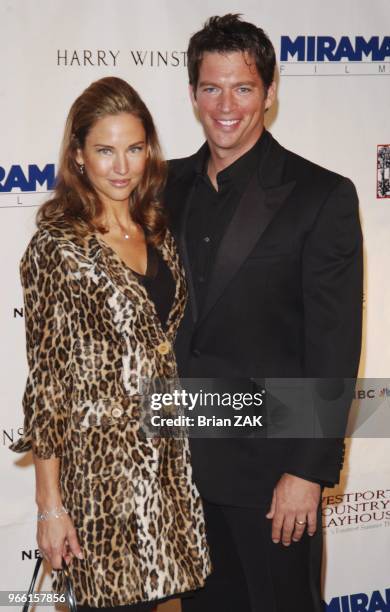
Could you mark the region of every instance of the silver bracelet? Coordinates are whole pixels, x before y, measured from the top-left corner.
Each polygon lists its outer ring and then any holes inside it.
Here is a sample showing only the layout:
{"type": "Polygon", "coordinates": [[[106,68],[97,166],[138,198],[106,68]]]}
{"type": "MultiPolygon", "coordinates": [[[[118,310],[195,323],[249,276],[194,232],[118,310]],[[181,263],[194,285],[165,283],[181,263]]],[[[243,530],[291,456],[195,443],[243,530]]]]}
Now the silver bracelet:
{"type": "Polygon", "coordinates": [[[63,506],[57,506],[59,507],[54,507],[53,509],[41,512],[38,511],[37,516],[37,520],[40,521],[44,521],[48,520],[52,517],[55,518],[59,518],[65,514],[69,513],[67,509],[63,506]]]}

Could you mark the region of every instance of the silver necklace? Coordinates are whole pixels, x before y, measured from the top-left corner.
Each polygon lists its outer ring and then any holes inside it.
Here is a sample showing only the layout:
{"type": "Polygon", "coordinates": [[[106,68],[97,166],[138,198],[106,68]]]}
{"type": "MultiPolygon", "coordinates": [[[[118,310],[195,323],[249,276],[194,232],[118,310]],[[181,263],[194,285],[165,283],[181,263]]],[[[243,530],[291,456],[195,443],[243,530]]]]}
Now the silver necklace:
{"type": "Polygon", "coordinates": [[[117,225],[122,233],[122,235],[125,240],[129,240],[130,237],[129,234],[118,221],[117,224],[117,225]]]}

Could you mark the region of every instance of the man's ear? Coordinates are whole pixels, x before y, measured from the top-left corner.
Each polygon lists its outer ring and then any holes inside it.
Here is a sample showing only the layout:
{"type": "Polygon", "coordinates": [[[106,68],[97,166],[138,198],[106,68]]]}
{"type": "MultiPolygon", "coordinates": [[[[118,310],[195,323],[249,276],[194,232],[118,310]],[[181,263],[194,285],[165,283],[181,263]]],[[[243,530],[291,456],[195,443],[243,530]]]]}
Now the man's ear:
{"type": "Polygon", "coordinates": [[[275,100],[276,96],[276,84],[274,80],[269,87],[267,93],[267,95],[265,101],[265,110],[267,110],[271,107],[275,100]]]}
{"type": "Polygon", "coordinates": [[[191,101],[195,109],[197,110],[196,91],[192,85],[190,83],[189,88],[189,92],[191,101]]]}

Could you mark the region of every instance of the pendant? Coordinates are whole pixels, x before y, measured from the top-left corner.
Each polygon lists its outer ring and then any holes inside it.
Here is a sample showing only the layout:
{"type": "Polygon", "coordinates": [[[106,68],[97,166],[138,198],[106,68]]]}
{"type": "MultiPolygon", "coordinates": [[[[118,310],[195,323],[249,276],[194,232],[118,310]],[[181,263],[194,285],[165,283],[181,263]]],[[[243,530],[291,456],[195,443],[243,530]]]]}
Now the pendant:
{"type": "Polygon", "coordinates": [[[124,237],[127,241],[129,239],[129,235],[128,234],[124,234],[124,237]]]}

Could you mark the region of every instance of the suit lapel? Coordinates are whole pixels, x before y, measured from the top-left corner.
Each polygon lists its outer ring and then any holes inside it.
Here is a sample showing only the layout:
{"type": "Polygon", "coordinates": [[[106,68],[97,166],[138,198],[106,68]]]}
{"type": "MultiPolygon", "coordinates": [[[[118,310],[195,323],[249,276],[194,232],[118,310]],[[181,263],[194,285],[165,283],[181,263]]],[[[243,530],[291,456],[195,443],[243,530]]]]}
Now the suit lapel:
{"type": "Polygon", "coordinates": [[[219,247],[210,280],[207,296],[198,323],[206,317],[230,282],[251,252],[295,186],[295,181],[284,184],[280,184],[284,161],[284,149],[272,139],[259,171],[255,173],[241,199],[219,247]],[[271,185],[266,188],[261,185],[263,175],[265,184],[271,185]]]}
{"type": "Polygon", "coordinates": [[[189,259],[186,237],[187,227],[187,222],[190,205],[191,200],[196,187],[196,183],[193,179],[192,185],[189,191],[183,208],[180,227],[178,237],[179,249],[186,275],[188,291],[193,321],[196,322],[198,318],[198,308],[195,291],[193,280],[192,270],[189,259]]]}
{"type": "Polygon", "coordinates": [[[189,300],[191,308],[192,317],[195,323],[198,317],[198,308],[193,280],[192,270],[189,259],[186,236],[187,230],[187,221],[191,202],[196,186],[196,174],[195,167],[204,156],[208,146],[206,142],[192,157],[193,161],[184,175],[177,179],[173,191],[175,200],[174,205],[175,209],[172,218],[173,223],[171,228],[177,242],[180,256],[185,270],[189,300]]]}

